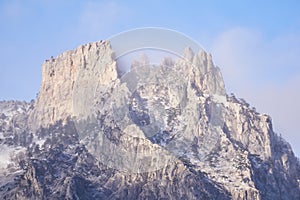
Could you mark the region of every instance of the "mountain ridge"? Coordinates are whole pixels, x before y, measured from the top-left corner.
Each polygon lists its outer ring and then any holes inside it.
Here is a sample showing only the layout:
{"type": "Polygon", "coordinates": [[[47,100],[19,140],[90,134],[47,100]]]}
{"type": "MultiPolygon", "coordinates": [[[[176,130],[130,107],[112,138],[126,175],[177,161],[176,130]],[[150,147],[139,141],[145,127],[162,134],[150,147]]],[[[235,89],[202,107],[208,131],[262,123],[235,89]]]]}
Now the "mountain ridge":
{"type": "Polygon", "coordinates": [[[36,101],[31,103],[11,102],[0,102],[1,148],[8,148],[12,155],[8,160],[8,166],[4,166],[1,173],[0,194],[3,198],[28,199],[53,199],[57,198],[74,199],[147,199],[152,198],[181,199],[300,199],[300,171],[299,162],[288,143],[273,131],[271,118],[250,108],[246,102],[226,93],[220,69],[214,66],[211,55],[203,51],[196,53],[187,48],[182,59],[169,64],[165,63],[159,66],[143,65],[133,69],[127,74],[120,76],[113,50],[107,40],[79,46],[77,49],[65,52],[55,58],[46,61],[43,65],[41,89],[36,101]]]}

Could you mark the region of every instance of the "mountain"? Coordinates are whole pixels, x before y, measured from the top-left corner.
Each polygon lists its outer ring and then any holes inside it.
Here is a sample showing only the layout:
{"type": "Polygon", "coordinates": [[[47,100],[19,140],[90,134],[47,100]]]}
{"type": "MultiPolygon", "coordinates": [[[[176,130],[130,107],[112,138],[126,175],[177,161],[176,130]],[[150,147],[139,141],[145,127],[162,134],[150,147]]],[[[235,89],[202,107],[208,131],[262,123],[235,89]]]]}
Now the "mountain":
{"type": "Polygon", "coordinates": [[[42,83],[37,99],[31,102],[5,101],[0,102],[0,195],[2,199],[246,199],[300,199],[300,165],[289,144],[272,130],[272,119],[267,115],[258,113],[244,100],[226,93],[220,69],[213,64],[211,55],[203,51],[195,53],[190,48],[186,49],[182,59],[174,60],[165,58],[159,66],[136,60],[127,73],[120,72],[113,50],[107,40],[79,46],[77,49],[65,52],[57,57],[46,60],[42,67],[42,83]]]}

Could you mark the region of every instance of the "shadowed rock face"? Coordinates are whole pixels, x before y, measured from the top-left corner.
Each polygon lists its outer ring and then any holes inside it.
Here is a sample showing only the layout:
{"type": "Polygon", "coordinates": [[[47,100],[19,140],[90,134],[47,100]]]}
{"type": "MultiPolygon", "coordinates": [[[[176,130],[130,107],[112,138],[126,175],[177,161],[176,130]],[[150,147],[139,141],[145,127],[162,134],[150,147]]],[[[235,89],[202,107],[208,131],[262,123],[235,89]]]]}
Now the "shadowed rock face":
{"type": "Polygon", "coordinates": [[[255,112],[245,101],[226,94],[220,70],[214,66],[210,55],[202,51],[196,54],[187,48],[182,59],[153,66],[148,63],[136,63],[129,72],[121,76],[118,71],[113,52],[108,42],[102,41],[81,46],[74,50],[65,52],[56,58],[52,58],[43,64],[42,84],[37,100],[31,103],[12,101],[0,102],[0,195],[2,199],[252,199],[300,199],[300,165],[289,144],[272,131],[271,117],[255,112]]]}

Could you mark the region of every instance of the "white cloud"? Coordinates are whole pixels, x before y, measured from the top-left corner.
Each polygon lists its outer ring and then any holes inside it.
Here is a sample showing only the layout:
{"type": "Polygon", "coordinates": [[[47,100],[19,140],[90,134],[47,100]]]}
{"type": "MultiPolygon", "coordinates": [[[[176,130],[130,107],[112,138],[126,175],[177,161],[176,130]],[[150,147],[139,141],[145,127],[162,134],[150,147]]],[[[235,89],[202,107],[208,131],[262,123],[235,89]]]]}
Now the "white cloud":
{"type": "Polygon", "coordinates": [[[300,38],[299,34],[290,33],[272,38],[266,38],[259,32],[255,30],[238,27],[222,33],[216,38],[211,49],[217,65],[219,65],[223,74],[228,92],[233,92],[249,101],[260,112],[270,114],[273,119],[275,130],[283,135],[293,146],[297,155],[300,156],[300,135],[298,126],[298,122],[300,111],[300,64],[298,56],[300,51],[300,38]]]}

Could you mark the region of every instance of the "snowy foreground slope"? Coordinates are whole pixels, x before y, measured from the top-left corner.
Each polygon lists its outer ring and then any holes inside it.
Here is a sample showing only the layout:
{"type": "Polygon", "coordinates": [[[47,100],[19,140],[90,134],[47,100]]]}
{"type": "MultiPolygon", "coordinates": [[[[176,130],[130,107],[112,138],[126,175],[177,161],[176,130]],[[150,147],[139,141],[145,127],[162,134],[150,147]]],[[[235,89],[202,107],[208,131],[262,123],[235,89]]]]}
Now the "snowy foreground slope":
{"type": "Polygon", "coordinates": [[[117,65],[109,42],[102,41],[84,45],[46,61],[43,65],[41,89],[36,100],[31,102],[5,101],[0,102],[0,199],[250,199],[300,199],[300,165],[289,144],[283,139],[273,132],[271,118],[264,114],[259,114],[244,101],[226,93],[220,69],[214,66],[211,56],[205,52],[194,53],[191,49],[185,49],[184,58],[177,60],[164,59],[160,65],[155,66],[142,62],[135,62],[130,71],[124,74],[117,65]]]}

